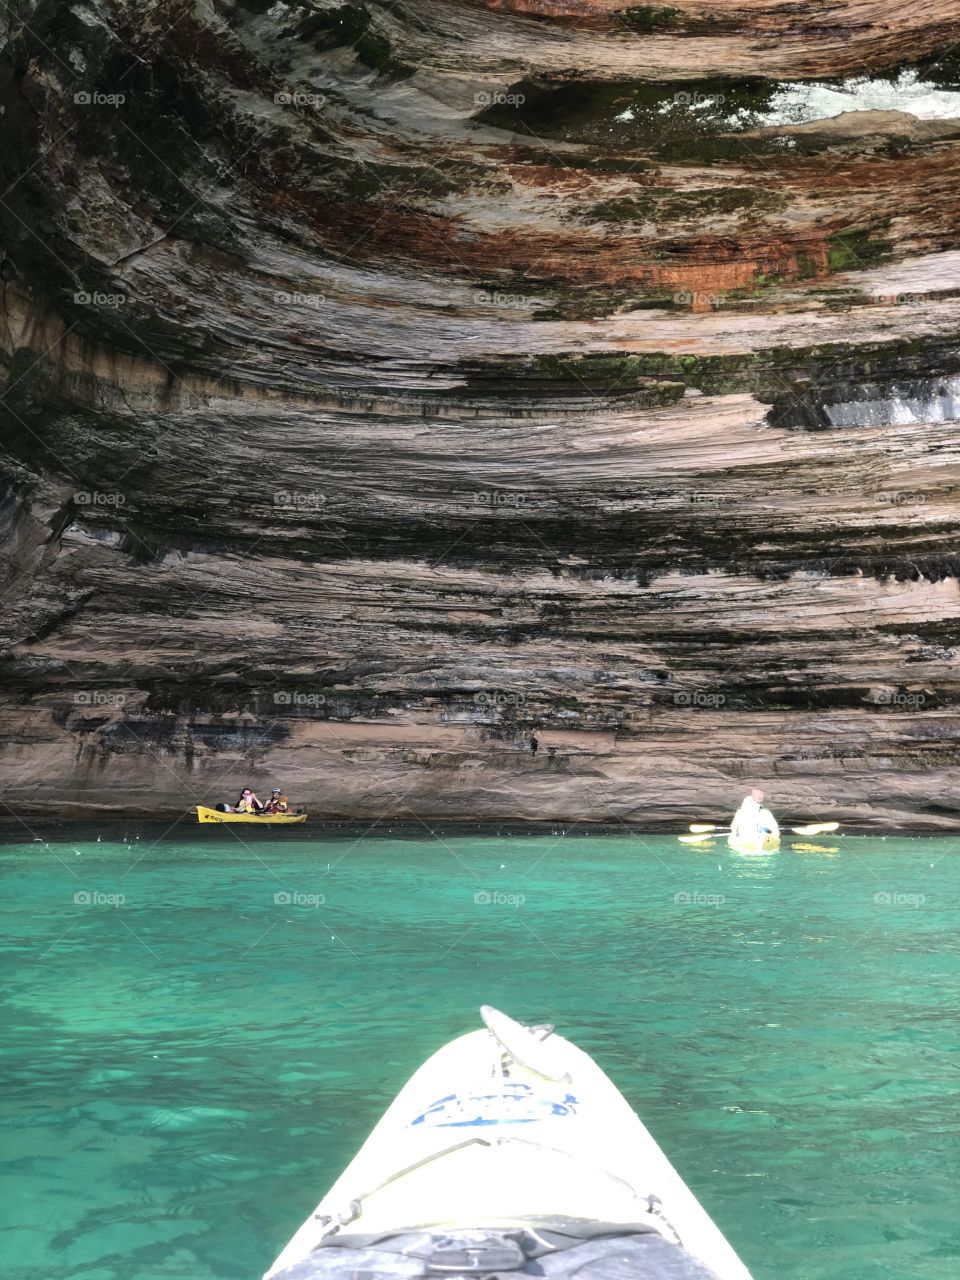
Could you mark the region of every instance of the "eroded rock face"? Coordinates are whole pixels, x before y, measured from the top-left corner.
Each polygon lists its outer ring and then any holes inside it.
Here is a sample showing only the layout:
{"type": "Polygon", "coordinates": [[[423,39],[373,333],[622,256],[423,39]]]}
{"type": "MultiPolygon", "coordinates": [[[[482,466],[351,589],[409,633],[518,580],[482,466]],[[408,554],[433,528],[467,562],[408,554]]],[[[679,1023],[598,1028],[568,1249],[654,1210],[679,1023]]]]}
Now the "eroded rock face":
{"type": "Polygon", "coordinates": [[[254,0],[191,4],[21,3],[0,53],[2,298],[0,787],[13,811],[173,813],[279,781],[317,816],[672,822],[725,812],[756,781],[783,813],[950,826],[960,823],[957,544],[960,286],[956,190],[960,158],[960,61],[937,53],[960,37],[960,4],[909,7],[873,0],[793,6],[682,0],[662,9],[598,0],[480,0],[360,6],[254,0]]]}

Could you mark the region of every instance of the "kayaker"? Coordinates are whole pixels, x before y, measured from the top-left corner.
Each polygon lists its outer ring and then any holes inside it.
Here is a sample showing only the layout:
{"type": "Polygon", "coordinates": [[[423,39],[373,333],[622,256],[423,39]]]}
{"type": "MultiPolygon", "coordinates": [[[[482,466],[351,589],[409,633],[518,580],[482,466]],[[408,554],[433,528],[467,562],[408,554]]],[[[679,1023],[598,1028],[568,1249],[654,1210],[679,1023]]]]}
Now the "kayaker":
{"type": "Polygon", "coordinates": [[[243,791],[234,812],[241,813],[254,813],[258,814],[264,811],[264,807],[251,789],[247,788],[243,791]]]}
{"type": "Polygon", "coordinates": [[[764,799],[764,792],[757,788],[752,788],[750,792],[742,801],[731,822],[731,835],[738,839],[750,839],[756,836],[760,827],[759,816],[762,811],[762,803],[764,799]]]}
{"type": "Polygon", "coordinates": [[[271,793],[271,797],[266,806],[266,811],[271,814],[286,813],[289,811],[289,802],[287,797],[281,791],[281,787],[274,787],[271,793]]]}

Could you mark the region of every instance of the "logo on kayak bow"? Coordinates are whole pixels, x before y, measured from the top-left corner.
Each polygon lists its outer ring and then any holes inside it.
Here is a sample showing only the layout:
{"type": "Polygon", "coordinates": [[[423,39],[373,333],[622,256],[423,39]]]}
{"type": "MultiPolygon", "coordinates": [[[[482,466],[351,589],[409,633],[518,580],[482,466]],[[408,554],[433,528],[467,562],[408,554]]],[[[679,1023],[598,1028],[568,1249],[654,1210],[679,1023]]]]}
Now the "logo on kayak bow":
{"type": "Polygon", "coordinates": [[[569,1092],[562,1097],[538,1095],[528,1084],[508,1082],[504,1084],[502,1091],[480,1095],[448,1095],[435,1102],[411,1122],[411,1127],[422,1125],[430,1127],[470,1127],[533,1122],[549,1118],[575,1115],[579,1100],[569,1092]]]}

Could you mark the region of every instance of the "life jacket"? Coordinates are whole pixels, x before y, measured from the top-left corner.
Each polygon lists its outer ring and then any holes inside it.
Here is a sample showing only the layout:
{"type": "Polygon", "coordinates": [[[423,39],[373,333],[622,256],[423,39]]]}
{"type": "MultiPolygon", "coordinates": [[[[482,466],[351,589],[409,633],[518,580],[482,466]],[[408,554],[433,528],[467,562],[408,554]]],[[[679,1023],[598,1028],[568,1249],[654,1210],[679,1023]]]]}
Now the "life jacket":
{"type": "Polygon", "coordinates": [[[761,807],[758,812],[757,817],[757,823],[760,831],[774,836],[779,836],[779,826],[776,820],[770,811],[766,808],[761,807]]]}
{"type": "Polygon", "coordinates": [[[735,837],[746,838],[752,838],[756,833],[759,826],[759,815],[761,811],[761,805],[751,796],[745,797],[735,815],[731,824],[731,832],[735,837]]]}

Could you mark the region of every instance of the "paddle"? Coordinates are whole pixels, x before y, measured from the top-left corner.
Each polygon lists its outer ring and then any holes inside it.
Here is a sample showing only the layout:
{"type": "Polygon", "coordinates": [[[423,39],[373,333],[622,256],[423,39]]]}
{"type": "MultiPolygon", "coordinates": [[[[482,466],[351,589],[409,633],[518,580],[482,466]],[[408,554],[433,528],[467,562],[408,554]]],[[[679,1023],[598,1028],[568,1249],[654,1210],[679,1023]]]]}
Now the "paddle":
{"type": "MultiPolygon", "coordinates": [[[[730,834],[730,829],[704,823],[702,824],[691,824],[690,831],[695,834],[678,836],[678,840],[683,843],[696,846],[707,842],[715,836],[721,836],[730,834]]],[[[793,834],[805,836],[813,836],[837,831],[840,825],[838,821],[830,821],[789,828],[793,834]]]]}
{"type": "MultiPolygon", "coordinates": [[[[814,823],[790,828],[791,833],[803,835],[815,835],[836,831],[839,827],[839,822],[829,821],[830,822],[814,823]]],[[[705,823],[690,824],[688,830],[693,833],[707,833],[726,834],[730,829],[718,827],[720,825],[705,823]]],[[[680,837],[687,842],[690,842],[688,837],[680,837]]]]}

